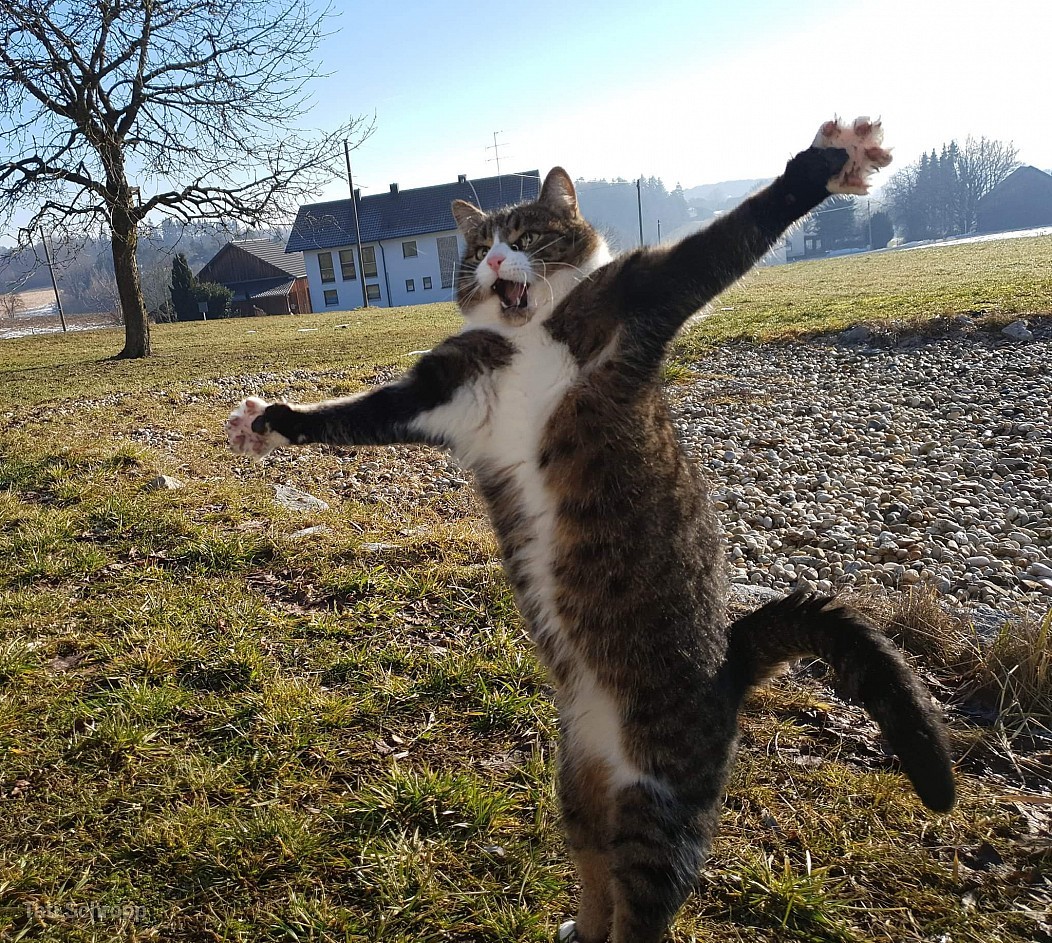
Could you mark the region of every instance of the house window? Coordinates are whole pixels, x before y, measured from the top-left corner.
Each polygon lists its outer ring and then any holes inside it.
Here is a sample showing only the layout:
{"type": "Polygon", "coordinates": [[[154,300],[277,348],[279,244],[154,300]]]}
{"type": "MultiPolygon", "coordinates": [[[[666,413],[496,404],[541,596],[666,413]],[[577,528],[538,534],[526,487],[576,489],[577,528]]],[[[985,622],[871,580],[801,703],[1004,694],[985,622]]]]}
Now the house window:
{"type": "Polygon", "coordinates": [[[406,292],[415,292],[415,284],[413,279],[406,279],[406,292]]]}
{"type": "Polygon", "coordinates": [[[403,254],[403,258],[416,258],[418,254],[417,244],[415,240],[413,241],[407,241],[402,243],[403,254]]]}
{"type": "Polygon", "coordinates": [[[322,283],[330,283],[335,282],[335,276],[332,253],[330,252],[324,252],[318,254],[318,260],[321,278],[322,283]]]}
{"type": "Polygon", "coordinates": [[[371,301],[380,301],[380,285],[365,285],[365,296],[371,301]]]}
{"type": "Polygon", "coordinates": [[[347,281],[356,279],[356,273],[354,257],[354,250],[346,249],[348,250],[340,250],[339,257],[341,268],[341,276],[343,280],[347,281]]]}
{"type": "Polygon", "coordinates": [[[377,269],[375,251],[375,247],[369,246],[361,248],[363,276],[366,278],[377,278],[377,269]]]}
{"type": "Polygon", "coordinates": [[[332,307],[337,306],[339,302],[337,289],[328,289],[323,291],[324,297],[324,303],[326,307],[332,307]]]}
{"type": "Polygon", "coordinates": [[[437,241],[441,276],[441,285],[444,290],[452,287],[459,254],[459,250],[456,235],[452,236],[440,236],[437,241]]]}
{"type": "Polygon", "coordinates": [[[428,290],[432,288],[432,280],[430,276],[425,276],[422,280],[422,286],[424,290],[428,290]]]}

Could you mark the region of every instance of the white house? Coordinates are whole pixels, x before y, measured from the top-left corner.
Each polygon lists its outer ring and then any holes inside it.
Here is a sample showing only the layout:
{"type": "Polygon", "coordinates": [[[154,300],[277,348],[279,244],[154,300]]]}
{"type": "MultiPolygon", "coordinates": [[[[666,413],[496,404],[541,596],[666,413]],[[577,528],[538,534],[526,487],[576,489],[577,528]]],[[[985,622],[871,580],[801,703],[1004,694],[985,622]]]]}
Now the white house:
{"type": "Polygon", "coordinates": [[[453,200],[462,198],[488,211],[506,205],[536,199],[541,185],[538,170],[468,181],[464,174],[454,183],[404,190],[392,183],[388,192],[349,199],[301,206],[285,253],[303,252],[313,311],[347,310],[363,306],[363,282],[369,305],[390,307],[450,300],[453,296],[454,276],[463,248],[450,208],[453,200]],[[358,226],[361,233],[361,263],[360,267],[353,205],[357,204],[358,226]]]}

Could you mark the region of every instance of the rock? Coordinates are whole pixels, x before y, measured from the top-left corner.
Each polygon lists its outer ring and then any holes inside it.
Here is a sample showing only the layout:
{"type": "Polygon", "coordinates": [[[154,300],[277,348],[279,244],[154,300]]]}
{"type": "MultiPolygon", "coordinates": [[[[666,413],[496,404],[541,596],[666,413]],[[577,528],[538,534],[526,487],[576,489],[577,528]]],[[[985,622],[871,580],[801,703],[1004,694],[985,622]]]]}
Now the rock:
{"type": "Polygon", "coordinates": [[[1020,319],[1012,322],[1001,329],[1001,335],[1015,341],[1029,341],[1034,338],[1034,334],[1029,329],[1026,321],[1020,319]]]}
{"type": "Polygon", "coordinates": [[[154,478],[147,487],[152,491],[175,490],[184,487],[184,483],[176,478],[162,474],[154,478]]]}
{"type": "Polygon", "coordinates": [[[968,607],[967,612],[977,633],[983,642],[990,643],[994,641],[1000,630],[1007,620],[1006,614],[986,605],[977,604],[968,607]]]}
{"type": "Polygon", "coordinates": [[[776,599],[781,598],[785,594],[771,588],[762,586],[741,584],[736,584],[731,585],[731,595],[741,601],[753,606],[759,606],[776,599]]]}
{"type": "Polygon", "coordinates": [[[296,539],[330,533],[332,529],[325,525],[316,525],[292,532],[289,536],[296,539]]]}
{"type": "Polygon", "coordinates": [[[1041,580],[1052,579],[1052,566],[1039,562],[1034,562],[1029,566],[1028,573],[1037,580],[1041,580]]]}
{"type": "Polygon", "coordinates": [[[287,485],[274,485],[275,501],[289,510],[300,512],[312,512],[328,510],[330,505],[323,500],[287,485]]]}
{"type": "Polygon", "coordinates": [[[838,338],[839,343],[852,345],[863,343],[869,340],[873,333],[871,329],[863,325],[856,325],[838,334],[838,338]]]}

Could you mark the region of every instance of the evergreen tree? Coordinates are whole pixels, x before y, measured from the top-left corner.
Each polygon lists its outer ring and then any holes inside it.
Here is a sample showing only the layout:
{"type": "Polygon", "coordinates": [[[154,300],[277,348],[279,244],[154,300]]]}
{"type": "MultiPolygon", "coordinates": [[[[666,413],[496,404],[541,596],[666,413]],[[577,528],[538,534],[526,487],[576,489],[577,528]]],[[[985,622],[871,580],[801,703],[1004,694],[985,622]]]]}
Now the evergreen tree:
{"type": "Polygon", "coordinates": [[[1013,144],[981,138],[977,140],[969,136],[963,147],[952,141],[942,146],[941,153],[932,150],[894,176],[885,188],[885,199],[899,227],[908,241],[945,237],[972,231],[976,227],[978,201],[1018,167],[1017,152],[1013,144]]]}
{"type": "Polygon", "coordinates": [[[203,302],[207,303],[207,313],[208,319],[218,319],[231,317],[232,313],[230,305],[233,297],[233,291],[219,283],[205,282],[197,282],[194,289],[195,309],[198,303],[203,302]]]}
{"type": "Polygon", "coordinates": [[[826,251],[855,247],[859,244],[856,217],[857,204],[854,197],[841,195],[833,197],[824,204],[822,208],[814,214],[816,230],[821,240],[822,249],[826,251]]]}
{"type": "Polygon", "coordinates": [[[958,234],[967,231],[967,225],[964,215],[964,202],[960,172],[961,164],[961,157],[959,148],[956,141],[952,140],[944,149],[945,182],[948,220],[949,220],[948,233],[958,234]]]}
{"type": "Polygon", "coordinates": [[[869,236],[870,248],[876,249],[885,248],[894,237],[894,231],[891,218],[886,211],[877,211],[870,216],[869,223],[869,236]]]}
{"type": "Polygon", "coordinates": [[[172,264],[171,298],[177,321],[199,320],[200,316],[198,310],[195,290],[196,282],[191,270],[186,255],[179,252],[175,257],[172,264]]]}

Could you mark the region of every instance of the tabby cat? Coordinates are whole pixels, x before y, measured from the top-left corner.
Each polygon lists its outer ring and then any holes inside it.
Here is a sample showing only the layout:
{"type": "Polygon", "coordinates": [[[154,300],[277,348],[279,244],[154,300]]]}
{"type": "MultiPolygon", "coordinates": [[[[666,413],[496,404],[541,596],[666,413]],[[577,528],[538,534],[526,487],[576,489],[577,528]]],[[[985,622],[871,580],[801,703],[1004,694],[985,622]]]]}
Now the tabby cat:
{"type": "Polygon", "coordinates": [[[357,396],[304,406],[246,400],[226,423],[232,448],[258,456],[291,443],[367,444],[428,443],[447,448],[474,474],[497,532],[504,565],[532,640],[556,687],[561,733],[559,785],[565,832],[581,880],[578,916],[559,930],[559,939],[595,943],[657,943],[693,886],[710,846],[738,736],[738,713],[746,692],[784,661],[814,653],[833,665],[841,692],[861,702],[877,720],[922,800],[936,811],[952,807],[955,791],[945,734],[930,699],[897,650],[861,615],[826,598],[792,594],[728,626],[724,547],[705,482],[679,443],[662,390],[662,365],[668,346],[685,321],[755,264],[789,228],[834,192],[866,193],[868,175],[890,161],[878,123],[858,118],[853,124],[825,123],[811,147],[795,156],[771,185],[679,244],[632,251],[613,259],[601,238],[580,215],[572,181],[560,167],[548,173],[537,201],[488,213],[457,200],[452,209],[466,247],[456,287],[466,327],[422,357],[403,379],[357,396]]]}

